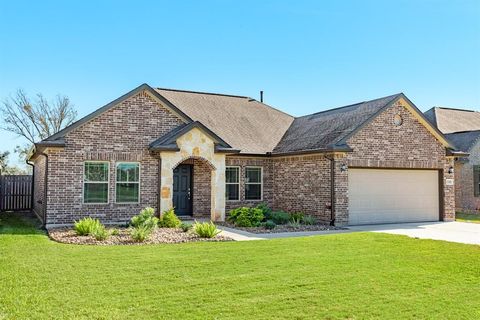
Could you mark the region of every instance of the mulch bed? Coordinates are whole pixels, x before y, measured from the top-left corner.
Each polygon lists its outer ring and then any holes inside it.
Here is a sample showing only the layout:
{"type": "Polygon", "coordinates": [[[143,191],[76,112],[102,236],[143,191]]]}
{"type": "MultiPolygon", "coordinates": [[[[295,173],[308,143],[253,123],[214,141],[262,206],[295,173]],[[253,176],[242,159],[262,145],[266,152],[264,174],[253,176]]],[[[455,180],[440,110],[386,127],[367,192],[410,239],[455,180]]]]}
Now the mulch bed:
{"type": "Polygon", "coordinates": [[[232,224],[228,222],[217,223],[220,225],[231,228],[245,231],[257,234],[266,233],[274,233],[293,232],[316,231],[339,230],[345,230],[346,228],[332,226],[323,224],[307,225],[294,226],[286,224],[287,225],[278,225],[273,229],[266,229],[263,227],[239,227],[232,224]]]}
{"type": "Polygon", "coordinates": [[[80,236],[76,235],[75,231],[71,229],[61,228],[57,229],[50,229],[48,232],[51,239],[58,242],[71,244],[94,245],[137,245],[150,244],[173,243],[198,242],[207,242],[234,241],[230,238],[225,236],[219,235],[213,238],[201,238],[190,231],[184,233],[182,229],[173,228],[159,228],[154,231],[149,238],[143,242],[135,242],[131,237],[128,228],[117,228],[119,235],[110,235],[106,240],[100,241],[95,240],[92,236],[80,236]]]}

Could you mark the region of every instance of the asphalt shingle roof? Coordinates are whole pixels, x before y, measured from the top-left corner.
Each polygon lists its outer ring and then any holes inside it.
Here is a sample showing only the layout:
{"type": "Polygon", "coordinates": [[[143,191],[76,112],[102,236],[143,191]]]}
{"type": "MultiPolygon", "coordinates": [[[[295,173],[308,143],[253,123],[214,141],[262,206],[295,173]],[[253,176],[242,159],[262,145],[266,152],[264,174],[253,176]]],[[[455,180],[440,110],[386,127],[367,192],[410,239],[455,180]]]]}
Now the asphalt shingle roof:
{"type": "Polygon", "coordinates": [[[472,147],[474,146],[475,142],[479,139],[480,135],[480,130],[476,130],[474,131],[470,131],[460,132],[445,134],[446,138],[458,149],[461,151],[465,152],[469,152],[472,147]]]}
{"type": "Polygon", "coordinates": [[[155,90],[192,119],[200,122],[213,131],[233,148],[241,150],[241,153],[264,154],[273,150],[293,121],[294,117],[248,97],[177,90],[157,88],[155,90]]]}
{"type": "Polygon", "coordinates": [[[480,112],[471,110],[466,110],[449,108],[435,107],[425,112],[425,117],[433,124],[443,133],[445,134],[457,132],[480,130],[480,112]]]}
{"type": "Polygon", "coordinates": [[[274,148],[273,153],[285,153],[302,151],[327,149],[339,143],[346,137],[360,126],[366,121],[402,94],[396,94],[390,96],[333,109],[296,118],[281,140],[279,144],[274,148]]]}

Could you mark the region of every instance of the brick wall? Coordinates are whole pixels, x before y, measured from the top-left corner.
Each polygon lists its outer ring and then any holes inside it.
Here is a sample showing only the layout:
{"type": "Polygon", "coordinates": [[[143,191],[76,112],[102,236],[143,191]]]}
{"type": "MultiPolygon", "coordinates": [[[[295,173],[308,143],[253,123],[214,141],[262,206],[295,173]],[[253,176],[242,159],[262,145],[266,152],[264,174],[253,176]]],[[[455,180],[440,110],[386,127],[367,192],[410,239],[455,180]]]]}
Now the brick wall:
{"type": "Polygon", "coordinates": [[[474,195],[474,186],[473,165],[480,165],[480,141],[477,141],[470,151],[470,155],[467,162],[462,162],[457,161],[455,164],[455,186],[456,206],[458,210],[469,212],[478,212],[480,209],[480,197],[474,195]]]}
{"type": "Polygon", "coordinates": [[[274,202],[273,207],[277,210],[282,210],[290,212],[300,211],[318,217],[321,221],[326,223],[330,222],[331,211],[328,207],[331,201],[330,190],[330,161],[322,155],[304,155],[306,156],[283,157],[274,159],[274,202]]]}
{"type": "Polygon", "coordinates": [[[273,171],[273,162],[271,158],[259,157],[229,156],[226,157],[226,166],[240,166],[240,171],[239,175],[240,181],[240,201],[226,201],[226,215],[232,209],[242,206],[246,206],[251,207],[263,202],[267,203],[269,206],[273,206],[273,186],[274,182],[273,171]],[[245,200],[245,168],[248,166],[258,166],[263,168],[263,200],[245,200]]]}
{"type": "Polygon", "coordinates": [[[45,193],[45,180],[46,158],[40,155],[35,161],[34,170],[34,187],[33,206],[33,210],[38,217],[42,220],[43,218],[45,207],[44,199],[45,193]]]}
{"type": "MultiPolygon", "coordinates": [[[[448,174],[449,167],[453,165],[453,160],[445,157],[445,149],[439,141],[404,107],[405,102],[400,102],[387,109],[378,116],[347,141],[348,145],[355,151],[347,154],[346,161],[349,167],[407,168],[415,168],[438,169],[443,176],[444,198],[444,220],[450,220],[454,219],[455,204],[454,185],[446,185],[446,179],[454,179],[454,174],[448,174]],[[403,122],[401,126],[394,126],[393,119],[396,114],[401,115],[403,122]]],[[[348,214],[337,212],[341,214],[348,214]]]]}
{"type": "Polygon", "coordinates": [[[128,220],[145,206],[157,207],[158,180],[158,160],[148,152],[148,145],[156,139],[182,123],[180,119],[168,110],[159,104],[146,92],[142,92],[128,99],[66,135],[66,146],[63,150],[52,151],[49,155],[48,206],[47,213],[47,224],[71,224],[73,220],[88,216],[96,217],[105,222],[112,222],[128,220]],[[83,168],[85,160],[97,160],[110,161],[110,172],[109,203],[104,205],[83,204],[83,168]],[[115,164],[122,161],[138,161],[140,165],[141,178],[140,199],[140,204],[115,204],[115,164]]]}

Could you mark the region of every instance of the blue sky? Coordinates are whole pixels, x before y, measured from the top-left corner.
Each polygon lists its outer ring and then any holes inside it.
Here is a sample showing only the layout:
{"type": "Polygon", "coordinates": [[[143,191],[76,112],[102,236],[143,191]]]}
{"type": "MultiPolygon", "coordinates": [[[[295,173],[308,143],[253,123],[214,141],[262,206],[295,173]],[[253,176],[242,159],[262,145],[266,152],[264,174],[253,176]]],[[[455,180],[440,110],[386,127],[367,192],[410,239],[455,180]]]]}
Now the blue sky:
{"type": "MultiPolygon", "coordinates": [[[[258,90],[265,90],[265,102],[294,115],[301,115],[403,91],[422,111],[434,106],[480,109],[480,1],[297,1],[22,1],[0,0],[0,99],[4,98],[21,88],[32,94],[39,92],[51,97],[59,93],[69,96],[79,111],[79,116],[84,116],[142,83],[147,83],[153,86],[246,95],[258,98],[258,90]]],[[[0,131],[0,150],[11,150],[23,141],[0,131]]]]}

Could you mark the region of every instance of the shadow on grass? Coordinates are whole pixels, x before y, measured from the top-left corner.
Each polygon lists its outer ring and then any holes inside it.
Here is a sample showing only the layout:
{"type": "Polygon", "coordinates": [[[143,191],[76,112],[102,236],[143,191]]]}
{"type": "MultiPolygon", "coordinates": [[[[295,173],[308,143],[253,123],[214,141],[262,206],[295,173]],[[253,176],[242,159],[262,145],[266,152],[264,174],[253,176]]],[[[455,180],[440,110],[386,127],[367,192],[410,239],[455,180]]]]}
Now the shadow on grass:
{"type": "Polygon", "coordinates": [[[0,214],[0,235],[5,234],[15,234],[19,235],[36,234],[40,234],[45,232],[41,228],[41,224],[35,215],[31,212],[4,212],[0,214]]]}

